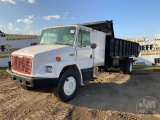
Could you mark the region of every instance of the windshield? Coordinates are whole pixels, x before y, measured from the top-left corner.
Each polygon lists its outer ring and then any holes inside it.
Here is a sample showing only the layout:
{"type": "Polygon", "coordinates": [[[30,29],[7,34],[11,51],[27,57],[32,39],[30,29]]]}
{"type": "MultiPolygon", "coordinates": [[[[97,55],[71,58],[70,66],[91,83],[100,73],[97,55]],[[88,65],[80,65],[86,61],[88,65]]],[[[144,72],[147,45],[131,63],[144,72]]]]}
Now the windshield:
{"type": "Polygon", "coordinates": [[[73,47],[75,33],[76,29],[75,27],[58,27],[56,28],[52,28],[43,30],[41,37],[40,43],[38,44],[53,44],[68,45],[72,45],[73,47]]]}

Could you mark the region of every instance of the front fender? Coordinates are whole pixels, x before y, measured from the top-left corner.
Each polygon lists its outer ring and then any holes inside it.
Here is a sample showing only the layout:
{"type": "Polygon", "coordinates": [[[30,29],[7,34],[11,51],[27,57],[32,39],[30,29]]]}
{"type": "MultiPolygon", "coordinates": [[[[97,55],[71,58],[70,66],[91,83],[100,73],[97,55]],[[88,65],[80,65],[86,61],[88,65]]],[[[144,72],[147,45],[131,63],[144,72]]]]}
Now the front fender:
{"type": "Polygon", "coordinates": [[[83,84],[83,79],[81,71],[79,68],[79,67],[76,63],[75,61],[69,60],[67,61],[63,61],[57,62],[47,63],[43,65],[42,64],[38,70],[37,70],[35,75],[32,77],[36,77],[51,78],[59,78],[62,70],[64,70],[62,69],[68,66],[75,65],[77,66],[75,67],[77,67],[81,77],[81,82],[80,82],[82,86],[83,84]],[[45,66],[52,66],[52,73],[46,73],[44,72],[45,66]]]}
{"type": "Polygon", "coordinates": [[[75,65],[77,68],[80,74],[80,78],[81,76],[80,81],[81,79],[80,84],[83,85],[83,79],[81,71],[79,67],[76,63],[75,61],[66,61],[64,62],[56,62],[58,63],[54,65],[53,68],[53,73],[56,73],[56,75],[59,79],[61,73],[63,69],[64,68],[68,66],[70,66],[75,65]],[[54,70],[54,68],[55,68],[55,69],[54,70]],[[57,70],[57,71],[56,72],[56,70],[57,70]]]}

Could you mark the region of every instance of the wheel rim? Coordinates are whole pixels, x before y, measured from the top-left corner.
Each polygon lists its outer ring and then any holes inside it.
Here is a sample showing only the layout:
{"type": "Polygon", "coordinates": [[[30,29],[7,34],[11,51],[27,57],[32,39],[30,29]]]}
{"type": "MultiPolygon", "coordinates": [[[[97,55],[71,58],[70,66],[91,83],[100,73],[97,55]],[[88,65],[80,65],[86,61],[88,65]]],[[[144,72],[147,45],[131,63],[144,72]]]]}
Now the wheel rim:
{"type": "Polygon", "coordinates": [[[69,96],[69,95],[73,94],[76,88],[76,81],[74,77],[71,76],[69,77],[65,80],[63,90],[64,88],[64,93],[69,96]]]}
{"type": "Polygon", "coordinates": [[[132,72],[133,66],[132,62],[131,64],[130,62],[130,72],[132,72]]]}

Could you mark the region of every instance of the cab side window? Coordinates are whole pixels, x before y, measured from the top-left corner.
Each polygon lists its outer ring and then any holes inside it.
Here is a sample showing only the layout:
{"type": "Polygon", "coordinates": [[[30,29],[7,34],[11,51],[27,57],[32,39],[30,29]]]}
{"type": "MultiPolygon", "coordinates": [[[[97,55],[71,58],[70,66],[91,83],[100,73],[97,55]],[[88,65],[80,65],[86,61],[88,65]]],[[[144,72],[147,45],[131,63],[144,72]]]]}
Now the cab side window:
{"type": "Polygon", "coordinates": [[[90,31],[86,31],[81,29],[79,30],[78,39],[78,46],[89,46],[91,44],[90,39],[90,31]]]}

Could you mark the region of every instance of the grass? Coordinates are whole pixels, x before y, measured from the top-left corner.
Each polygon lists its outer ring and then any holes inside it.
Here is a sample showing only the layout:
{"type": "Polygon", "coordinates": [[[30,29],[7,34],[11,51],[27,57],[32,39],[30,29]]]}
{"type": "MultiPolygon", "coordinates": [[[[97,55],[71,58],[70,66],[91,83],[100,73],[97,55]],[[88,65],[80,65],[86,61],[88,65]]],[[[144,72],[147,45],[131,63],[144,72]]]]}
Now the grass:
{"type": "Polygon", "coordinates": [[[7,68],[0,68],[0,80],[2,80],[8,78],[8,75],[6,71],[7,68]]]}
{"type": "Polygon", "coordinates": [[[2,73],[6,72],[6,69],[8,68],[0,68],[0,73],[2,73]]]}
{"type": "Polygon", "coordinates": [[[8,75],[6,71],[7,68],[0,68],[0,80],[2,80],[8,78],[8,75]]]}
{"type": "Polygon", "coordinates": [[[150,70],[160,70],[160,66],[151,66],[139,65],[135,65],[134,64],[133,69],[137,69],[150,70]]]}

